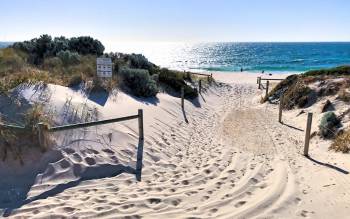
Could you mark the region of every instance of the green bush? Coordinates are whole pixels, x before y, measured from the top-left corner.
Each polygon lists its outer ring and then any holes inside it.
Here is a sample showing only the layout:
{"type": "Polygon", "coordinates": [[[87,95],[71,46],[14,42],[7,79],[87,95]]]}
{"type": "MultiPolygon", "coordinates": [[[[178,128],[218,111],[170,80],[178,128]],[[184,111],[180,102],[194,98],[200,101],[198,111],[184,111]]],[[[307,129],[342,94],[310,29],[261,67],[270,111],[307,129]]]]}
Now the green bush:
{"type": "Polygon", "coordinates": [[[138,69],[137,69],[124,68],[120,69],[120,75],[122,76],[123,84],[130,89],[131,92],[135,95],[141,97],[151,97],[155,96],[158,92],[158,88],[156,82],[152,80],[149,74],[148,70],[138,69]]]}
{"type": "Polygon", "coordinates": [[[342,75],[346,75],[350,76],[350,66],[340,66],[338,67],[327,69],[314,70],[310,71],[304,73],[303,76],[321,76],[332,75],[337,76],[342,75]]]}
{"type": "Polygon", "coordinates": [[[30,56],[28,60],[31,64],[40,65],[42,64],[45,58],[52,57],[63,51],[69,51],[84,55],[102,55],[105,48],[104,47],[101,42],[88,36],[75,37],[68,39],[64,37],[56,37],[53,41],[51,36],[45,34],[40,36],[39,38],[35,38],[29,41],[19,42],[14,43],[11,47],[25,52],[30,56]]]}
{"type": "Polygon", "coordinates": [[[159,82],[160,82],[170,87],[177,92],[181,92],[181,87],[184,87],[184,94],[185,98],[193,99],[197,97],[198,97],[198,91],[187,84],[185,82],[182,72],[172,71],[164,68],[159,70],[159,74],[158,78],[159,82]]]}
{"type": "Polygon", "coordinates": [[[319,127],[320,135],[325,138],[331,138],[335,136],[337,126],[340,124],[340,120],[337,117],[333,112],[326,112],[323,116],[320,123],[319,127]]]}
{"type": "Polygon", "coordinates": [[[57,57],[61,60],[64,66],[75,65],[75,64],[79,64],[80,60],[80,56],[77,52],[63,51],[59,51],[61,52],[57,53],[57,57]]]}

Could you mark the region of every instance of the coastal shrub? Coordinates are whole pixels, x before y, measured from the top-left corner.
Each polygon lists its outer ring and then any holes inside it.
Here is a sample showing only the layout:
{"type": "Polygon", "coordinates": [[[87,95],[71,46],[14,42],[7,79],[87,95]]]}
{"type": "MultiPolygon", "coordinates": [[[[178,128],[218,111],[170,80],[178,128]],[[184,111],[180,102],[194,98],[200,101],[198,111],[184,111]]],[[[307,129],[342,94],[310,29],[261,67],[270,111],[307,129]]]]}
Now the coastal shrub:
{"type": "Polygon", "coordinates": [[[80,37],[76,37],[70,38],[68,43],[70,52],[71,51],[74,51],[80,54],[84,55],[91,54],[99,56],[103,54],[104,49],[105,49],[103,45],[100,41],[88,36],[82,36],[80,37]]]}
{"type": "Polygon", "coordinates": [[[319,131],[321,136],[325,138],[330,138],[334,137],[337,130],[337,127],[340,123],[340,121],[334,113],[335,112],[326,112],[323,116],[320,122],[319,127],[319,131]]]}
{"type": "Polygon", "coordinates": [[[80,60],[80,56],[77,52],[65,51],[59,51],[61,52],[57,53],[57,57],[61,60],[64,66],[74,65],[75,64],[79,64],[80,60]]]}
{"type": "Polygon", "coordinates": [[[337,135],[334,141],[331,145],[329,149],[338,152],[349,153],[350,151],[350,130],[347,130],[337,135]]]}
{"type": "Polygon", "coordinates": [[[63,51],[68,51],[75,52],[82,55],[88,55],[90,54],[99,56],[103,54],[104,49],[105,49],[101,42],[88,36],[75,37],[68,39],[64,37],[59,37],[52,40],[52,37],[46,34],[39,37],[31,40],[22,42],[18,42],[14,43],[11,47],[25,52],[29,55],[28,62],[32,64],[38,65],[42,64],[45,58],[52,57],[63,51]]]}
{"type": "Polygon", "coordinates": [[[297,75],[291,75],[279,83],[269,92],[268,96],[264,98],[262,102],[266,102],[268,100],[266,99],[275,100],[279,100],[284,93],[292,86],[296,84],[299,79],[299,76],[297,75]]]}
{"type": "Polygon", "coordinates": [[[197,97],[198,97],[198,91],[190,86],[185,82],[183,77],[183,73],[178,72],[163,68],[159,70],[159,76],[158,78],[160,83],[162,83],[170,87],[177,92],[179,92],[181,91],[181,87],[184,87],[184,94],[185,98],[193,99],[197,97]]]}
{"type": "Polygon", "coordinates": [[[152,80],[149,74],[148,70],[138,69],[123,68],[120,70],[120,74],[122,78],[123,82],[124,85],[129,88],[132,93],[136,96],[143,97],[151,97],[155,96],[158,92],[158,88],[156,82],[152,80]]]}
{"type": "Polygon", "coordinates": [[[310,76],[324,76],[328,75],[335,76],[350,76],[350,65],[346,65],[348,66],[341,66],[333,68],[326,69],[314,70],[308,71],[301,75],[305,77],[310,76]]]}
{"type": "Polygon", "coordinates": [[[306,106],[306,105],[309,101],[309,95],[311,91],[311,89],[307,86],[301,82],[297,82],[297,83],[291,85],[284,93],[283,99],[282,102],[282,107],[285,109],[292,109],[296,106],[298,106],[300,108],[306,106]]]}

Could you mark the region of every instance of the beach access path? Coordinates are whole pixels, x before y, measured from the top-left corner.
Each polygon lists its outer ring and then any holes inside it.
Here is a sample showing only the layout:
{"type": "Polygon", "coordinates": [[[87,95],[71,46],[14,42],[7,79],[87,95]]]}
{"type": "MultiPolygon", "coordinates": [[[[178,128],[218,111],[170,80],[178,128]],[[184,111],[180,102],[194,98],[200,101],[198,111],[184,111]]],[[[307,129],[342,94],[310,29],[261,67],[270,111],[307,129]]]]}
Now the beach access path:
{"type": "Polygon", "coordinates": [[[295,111],[284,114],[284,120],[290,122],[289,126],[278,123],[278,105],[260,104],[260,100],[265,91],[257,89],[256,82],[257,74],[240,74],[214,73],[214,78],[221,83],[204,91],[196,106],[186,100],[184,113],[180,108],[180,100],[174,99],[164,106],[160,98],[160,105],[152,108],[152,113],[145,106],[145,118],[152,117],[146,121],[142,182],[137,182],[132,174],[123,174],[113,177],[86,181],[47,198],[34,201],[13,211],[11,217],[33,217],[44,218],[48,216],[90,218],[121,218],[127,216],[131,218],[285,218],[347,218],[350,211],[350,176],[329,166],[335,166],[350,171],[349,156],[335,153],[318,146],[316,141],[311,142],[311,156],[314,160],[307,159],[302,155],[305,125],[302,121],[294,123],[295,111]],[[170,117],[157,117],[157,111],[167,112],[170,117]]]}

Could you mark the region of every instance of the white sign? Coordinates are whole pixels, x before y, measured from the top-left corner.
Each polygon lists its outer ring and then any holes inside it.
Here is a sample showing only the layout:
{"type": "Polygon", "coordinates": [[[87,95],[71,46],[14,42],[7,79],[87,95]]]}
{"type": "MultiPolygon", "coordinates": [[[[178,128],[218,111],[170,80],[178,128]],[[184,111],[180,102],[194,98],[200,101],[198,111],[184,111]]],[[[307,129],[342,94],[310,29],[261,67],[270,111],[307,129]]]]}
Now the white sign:
{"type": "Polygon", "coordinates": [[[113,69],[112,66],[113,66],[111,58],[97,58],[96,62],[97,68],[97,76],[100,77],[106,77],[111,78],[112,76],[113,69]]]}

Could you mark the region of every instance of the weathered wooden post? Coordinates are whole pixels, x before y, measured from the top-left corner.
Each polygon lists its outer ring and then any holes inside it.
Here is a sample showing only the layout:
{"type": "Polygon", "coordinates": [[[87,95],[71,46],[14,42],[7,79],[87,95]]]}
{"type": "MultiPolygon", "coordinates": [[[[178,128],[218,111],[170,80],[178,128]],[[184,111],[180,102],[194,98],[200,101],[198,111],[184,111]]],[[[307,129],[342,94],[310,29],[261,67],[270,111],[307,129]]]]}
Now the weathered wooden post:
{"type": "Polygon", "coordinates": [[[143,154],[143,148],[144,136],[143,119],[143,111],[144,110],[140,109],[138,111],[138,117],[139,135],[139,142],[137,152],[136,172],[136,177],[138,181],[141,181],[142,164],[143,154]]]}
{"type": "Polygon", "coordinates": [[[139,138],[143,140],[144,139],[144,135],[143,122],[143,111],[144,110],[140,109],[138,111],[138,115],[139,131],[139,138]]]}
{"type": "Polygon", "coordinates": [[[202,87],[202,83],[201,82],[203,81],[199,80],[199,93],[201,93],[202,87]]]}
{"type": "Polygon", "coordinates": [[[305,136],[304,154],[304,156],[308,156],[309,147],[310,137],[312,121],[313,113],[308,113],[307,120],[307,124],[305,136]]]}
{"type": "Polygon", "coordinates": [[[283,104],[282,106],[283,102],[282,104],[283,99],[283,95],[282,94],[280,98],[279,109],[279,120],[278,118],[279,123],[282,123],[282,108],[283,104]]]}
{"type": "Polygon", "coordinates": [[[268,96],[269,84],[269,81],[267,81],[266,86],[266,92],[265,97],[267,100],[268,96]]]}
{"type": "Polygon", "coordinates": [[[261,89],[261,77],[258,77],[258,89],[261,89]]]}
{"type": "Polygon", "coordinates": [[[37,124],[38,134],[39,145],[42,151],[46,151],[47,147],[46,137],[48,126],[42,122],[37,124]]]}
{"type": "Polygon", "coordinates": [[[181,106],[183,110],[184,108],[184,87],[181,87],[181,106]]]}
{"type": "Polygon", "coordinates": [[[257,85],[259,82],[259,77],[257,77],[257,85]]]}

